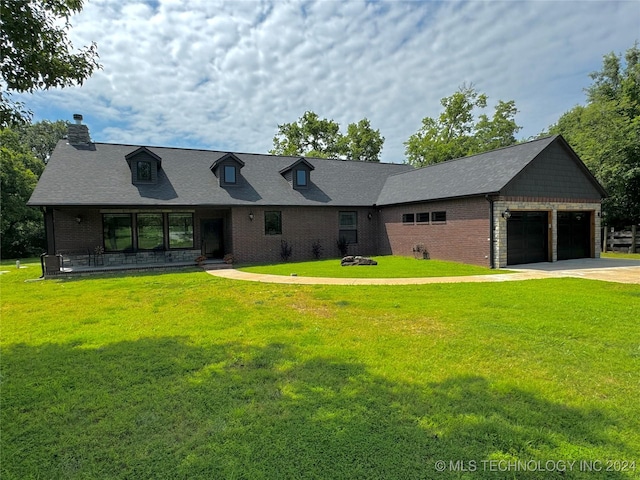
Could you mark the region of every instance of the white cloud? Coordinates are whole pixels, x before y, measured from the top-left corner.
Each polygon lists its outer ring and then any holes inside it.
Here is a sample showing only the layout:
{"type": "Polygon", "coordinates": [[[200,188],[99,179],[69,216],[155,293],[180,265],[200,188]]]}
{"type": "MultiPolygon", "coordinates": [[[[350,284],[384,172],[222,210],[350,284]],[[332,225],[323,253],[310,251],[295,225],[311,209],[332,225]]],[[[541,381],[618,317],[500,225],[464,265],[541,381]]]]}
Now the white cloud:
{"type": "Polygon", "coordinates": [[[204,147],[253,152],[268,152],[278,124],[295,121],[306,109],[336,120],[344,127],[367,116],[386,138],[383,161],[403,161],[404,141],[419,128],[422,117],[439,115],[441,98],[450,95],[464,82],[472,82],[493,101],[514,99],[521,113],[516,117],[526,137],[547,128],[559,115],[584,99],[582,88],[589,84],[588,73],[600,67],[602,55],[610,51],[623,52],[638,38],[639,2],[478,2],[464,2],[264,1],[214,2],[206,0],[161,0],[157,2],[97,0],[86,3],[83,11],[73,19],[72,40],[77,47],[96,41],[104,68],[79,87],[44,92],[24,98],[39,118],[71,118],[71,113],[82,112],[95,140],[129,143],[204,147]]]}

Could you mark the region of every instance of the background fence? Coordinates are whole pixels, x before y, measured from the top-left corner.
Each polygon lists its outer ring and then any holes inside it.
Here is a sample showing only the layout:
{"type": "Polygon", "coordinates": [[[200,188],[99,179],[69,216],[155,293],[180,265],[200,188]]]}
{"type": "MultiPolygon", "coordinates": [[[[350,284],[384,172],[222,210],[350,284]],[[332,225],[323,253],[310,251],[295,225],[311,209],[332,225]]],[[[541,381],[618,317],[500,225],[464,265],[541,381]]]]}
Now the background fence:
{"type": "Polygon", "coordinates": [[[631,253],[640,253],[640,233],[636,225],[624,229],[616,231],[612,228],[604,227],[602,234],[602,249],[604,252],[609,251],[631,253]]]}

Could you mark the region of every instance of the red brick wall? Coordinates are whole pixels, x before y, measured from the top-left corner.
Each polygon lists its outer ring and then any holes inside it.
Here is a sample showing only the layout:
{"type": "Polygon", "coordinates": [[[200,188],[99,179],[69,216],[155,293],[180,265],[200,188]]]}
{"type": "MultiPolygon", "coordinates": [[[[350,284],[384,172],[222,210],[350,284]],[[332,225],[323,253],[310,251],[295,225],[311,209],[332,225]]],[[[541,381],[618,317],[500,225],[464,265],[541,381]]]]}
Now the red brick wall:
{"type": "MultiPolygon", "coordinates": [[[[313,259],[312,246],[317,239],[323,248],[320,258],[337,258],[341,255],[336,246],[339,228],[338,211],[356,211],[358,218],[358,244],[349,246],[349,254],[362,255],[394,254],[412,256],[415,244],[423,244],[432,258],[451,260],[480,265],[489,265],[489,203],[483,198],[476,198],[402,206],[386,207],[378,211],[372,208],[330,207],[235,207],[230,210],[208,209],[197,209],[194,221],[195,248],[200,248],[200,218],[224,217],[225,239],[225,252],[234,254],[238,262],[247,263],[280,262],[281,240],[286,240],[292,247],[291,261],[313,259]],[[402,225],[402,213],[447,211],[446,224],[402,225]],[[264,235],[264,211],[282,211],[282,235],[264,235]],[[253,222],[249,218],[249,213],[254,213],[253,222]]],[[[54,209],[56,251],[92,250],[102,243],[102,216],[99,209],[54,209]],[[83,220],[78,224],[76,219],[80,215],[83,220]]]]}
{"type": "Polygon", "coordinates": [[[102,217],[98,209],[74,208],[68,209],[54,209],[53,215],[54,219],[55,241],[55,245],[56,251],[68,251],[89,250],[93,251],[95,247],[103,245],[102,234],[102,217]],[[81,223],[77,222],[76,217],[81,217],[81,223]]]}
{"type": "Polygon", "coordinates": [[[482,197],[415,204],[400,206],[386,207],[380,211],[380,239],[381,253],[408,256],[412,256],[414,247],[418,244],[423,244],[431,258],[455,261],[484,266],[489,266],[490,243],[489,238],[489,203],[482,197]],[[416,213],[434,211],[446,211],[446,223],[435,223],[406,225],[401,222],[404,213],[416,213]]]}
{"type": "Polygon", "coordinates": [[[372,208],[333,207],[234,207],[231,214],[232,252],[239,263],[249,263],[280,262],[281,241],[285,239],[292,247],[292,254],[290,261],[308,260],[313,259],[312,244],[318,239],[323,248],[321,258],[338,258],[340,253],[336,245],[339,230],[338,211],[356,211],[358,220],[358,244],[349,246],[349,253],[357,255],[374,255],[378,253],[378,242],[376,212],[372,208]],[[282,211],[282,235],[265,235],[264,211],[282,211]],[[254,216],[253,220],[248,219],[251,212],[254,216]],[[367,218],[370,212],[373,219],[367,218]]]}

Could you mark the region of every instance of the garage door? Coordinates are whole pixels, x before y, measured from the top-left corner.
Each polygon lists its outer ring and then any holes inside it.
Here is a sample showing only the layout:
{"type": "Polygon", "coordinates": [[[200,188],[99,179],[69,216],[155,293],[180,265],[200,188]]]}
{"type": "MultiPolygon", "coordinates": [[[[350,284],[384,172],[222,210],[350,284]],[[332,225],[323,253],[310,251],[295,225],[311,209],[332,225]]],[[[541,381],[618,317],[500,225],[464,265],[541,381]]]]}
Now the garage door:
{"type": "Polygon", "coordinates": [[[591,212],[558,212],[558,260],[563,260],[581,258],[587,258],[591,256],[591,212]]]}
{"type": "Polygon", "coordinates": [[[517,264],[541,262],[549,261],[548,254],[548,212],[512,212],[510,217],[507,222],[507,264],[512,265],[517,264]]]}

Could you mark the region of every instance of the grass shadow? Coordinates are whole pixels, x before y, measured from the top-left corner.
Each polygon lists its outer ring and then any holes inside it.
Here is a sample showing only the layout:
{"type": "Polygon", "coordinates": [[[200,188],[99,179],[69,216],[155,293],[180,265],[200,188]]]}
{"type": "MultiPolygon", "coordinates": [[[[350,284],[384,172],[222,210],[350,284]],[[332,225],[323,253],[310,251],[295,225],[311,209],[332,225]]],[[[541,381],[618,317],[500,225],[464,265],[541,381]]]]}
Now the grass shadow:
{"type": "MultiPolygon", "coordinates": [[[[109,344],[100,348],[86,348],[81,344],[14,345],[4,349],[2,357],[2,398],[1,475],[3,479],[34,478],[403,478],[465,478],[461,471],[436,472],[435,461],[479,461],[490,458],[549,459],[590,456],[600,452],[633,453],[609,434],[617,426],[603,412],[567,407],[508,386],[498,387],[477,376],[450,378],[442,382],[420,385],[394,382],[374,373],[358,362],[319,357],[305,358],[291,345],[275,343],[256,348],[239,342],[205,346],[192,344],[187,338],[167,337],[109,344]]],[[[516,478],[632,478],[616,471],[605,476],[575,472],[535,472],[519,472],[516,478]]],[[[493,473],[479,471],[469,478],[497,478],[493,473]]]]}

